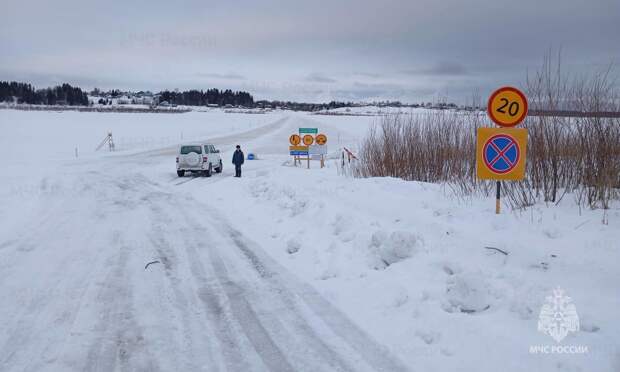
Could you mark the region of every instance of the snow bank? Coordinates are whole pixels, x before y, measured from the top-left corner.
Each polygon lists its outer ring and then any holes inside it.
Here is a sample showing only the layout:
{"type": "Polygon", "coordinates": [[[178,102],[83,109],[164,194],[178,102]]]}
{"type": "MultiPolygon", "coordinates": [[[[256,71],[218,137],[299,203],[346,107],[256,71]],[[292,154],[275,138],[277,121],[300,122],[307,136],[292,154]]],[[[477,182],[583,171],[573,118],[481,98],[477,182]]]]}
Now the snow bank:
{"type": "Polygon", "coordinates": [[[383,231],[378,231],[372,234],[370,244],[371,252],[378,258],[379,264],[374,268],[385,268],[393,264],[413,256],[422,246],[422,239],[415,234],[405,231],[394,231],[389,235],[383,231]]]}

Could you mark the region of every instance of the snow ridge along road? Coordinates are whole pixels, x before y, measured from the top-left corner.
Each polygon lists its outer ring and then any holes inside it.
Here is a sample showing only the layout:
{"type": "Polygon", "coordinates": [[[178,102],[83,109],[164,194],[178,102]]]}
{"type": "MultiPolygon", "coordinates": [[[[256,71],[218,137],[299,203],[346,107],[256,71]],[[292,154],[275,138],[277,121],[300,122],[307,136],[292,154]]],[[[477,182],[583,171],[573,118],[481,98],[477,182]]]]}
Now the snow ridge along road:
{"type": "MultiPolygon", "coordinates": [[[[167,152],[150,152],[127,157],[112,156],[76,162],[62,167],[57,176],[46,181],[54,185],[55,192],[38,205],[31,218],[10,239],[2,241],[0,273],[3,283],[0,300],[0,371],[57,371],[127,371],[131,370],[158,371],[189,370],[231,371],[407,371],[406,367],[312,288],[268,256],[262,247],[243,234],[214,207],[180,191],[177,185],[169,182],[168,175],[140,170],[170,160],[167,152]],[[145,268],[145,263],[159,261],[145,268]]],[[[288,119],[281,119],[264,129],[246,132],[245,139],[282,129],[288,119]]],[[[198,184],[202,187],[220,180],[215,176],[198,184]]],[[[216,143],[233,142],[237,136],[219,138],[216,143]]],[[[221,176],[231,176],[229,169],[221,176]]]]}

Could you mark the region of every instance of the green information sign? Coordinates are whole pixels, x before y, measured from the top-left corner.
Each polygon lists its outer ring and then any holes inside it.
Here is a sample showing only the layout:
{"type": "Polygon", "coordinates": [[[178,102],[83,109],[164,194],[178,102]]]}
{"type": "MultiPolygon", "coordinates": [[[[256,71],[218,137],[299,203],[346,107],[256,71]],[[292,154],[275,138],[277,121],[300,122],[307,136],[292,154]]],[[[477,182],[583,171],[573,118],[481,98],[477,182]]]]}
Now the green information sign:
{"type": "Polygon", "coordinates": [[[299,133],[302,134],[318,134],[318,128],[299,128],[299,133]]]}

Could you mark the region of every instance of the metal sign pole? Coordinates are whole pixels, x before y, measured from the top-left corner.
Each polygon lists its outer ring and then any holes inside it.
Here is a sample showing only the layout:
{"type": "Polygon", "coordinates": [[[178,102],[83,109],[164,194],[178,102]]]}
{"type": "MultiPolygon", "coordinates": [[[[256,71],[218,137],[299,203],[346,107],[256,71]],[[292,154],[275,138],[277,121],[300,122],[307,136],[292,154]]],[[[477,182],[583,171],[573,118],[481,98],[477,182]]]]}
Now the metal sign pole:
{"type": "Polygon", "coordinates": [[[496,214],[500,214],[500,205],[501,187],[501,181],[497,181],[496,184],[496,214]]]}

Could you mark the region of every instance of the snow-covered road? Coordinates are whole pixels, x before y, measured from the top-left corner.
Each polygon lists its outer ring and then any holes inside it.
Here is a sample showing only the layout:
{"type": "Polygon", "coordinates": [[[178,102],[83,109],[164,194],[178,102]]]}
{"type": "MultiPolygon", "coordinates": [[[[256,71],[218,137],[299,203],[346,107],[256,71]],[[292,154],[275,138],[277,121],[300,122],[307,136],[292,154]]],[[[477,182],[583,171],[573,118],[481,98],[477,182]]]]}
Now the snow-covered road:
{"type": "MultiPolygon", "coordinates": [[[[403,371],[407,369],[384,348],[314,290],[268,256],[260,245],[242,233],[212,205],[179,190],[179,180],[169,174],[152,172],[153,166],[169,159],[167,151],[86,160],[67,165],[44,181],[53,185],[54,195],[32,210],[17,234],[1,246],[0,280],[3,284],[0,311],[0,371],[83,370],[111,371],[115,370],[302,371],[403,371]]],[[[247,140],[279,130],[284,120],[279,120],[259,130],[215,139],[221,145],[247,140]]],[[[220,177],[192,179],[208,193],[209,185],[230,176],[229,171],[220,177]]]]}
{"type": "Polygon", "coordinates": [[[333,156],[323,169],[294,167],[287,153],[289,136],[301,127],[317,127],[328,135],[331,156],[343,146],[354,149],[374,118],[322,116],[285,112],[263,115],[227,114],[217,111],[172,115],[24,112],[0,109],[0,159],[0,176],[0,371],[197,371],[523,371],[617,370],[620,365],[619,273],[620,209],[580,210],[569,195],[558,205],[535,205],[524,211],[509,211],[495,216],[493,199],[473,196],[460,201],[441,185],[386,178],[355,179],[341,175],[333,156]],[[174,149],[182,134],[186,141],[207,138],[222,150],[225,172],[208,177],[176,177],[174,149]],[[559,343],[538,330],[539,312],[553,289],[560,287],[574,300],[581,328],[559,343]],[[236,143],[259,158],[245,163],[242,178],[234,178],[230,158],[236,143]],[[532,345],[588,346],[588,354],[532,354],[532,345]],[[91,151],[109,130],[126,147],[113,154],[91,151]]]}

